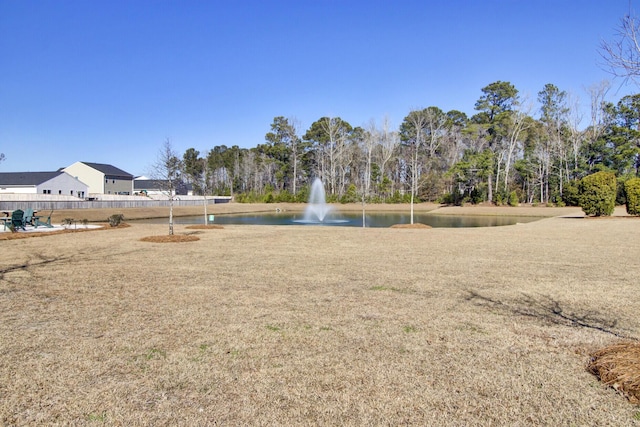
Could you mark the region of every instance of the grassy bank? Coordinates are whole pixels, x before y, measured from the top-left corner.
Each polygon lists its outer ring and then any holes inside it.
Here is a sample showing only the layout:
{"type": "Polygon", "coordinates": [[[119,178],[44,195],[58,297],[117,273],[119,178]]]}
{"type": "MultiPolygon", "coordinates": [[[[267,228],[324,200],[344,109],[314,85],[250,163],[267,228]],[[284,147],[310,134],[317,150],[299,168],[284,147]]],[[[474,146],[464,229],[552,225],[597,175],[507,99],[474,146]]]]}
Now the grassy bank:
{"type": "Polygon", "coordinates": [[[165,244],[142,242],[143,237],[166,234],[166,226],[138,224],[125,228],[2,242],[6,255],[0,262],[0,425],[487,425],[640,425],[638,409],[584,370],[591,352],[607,344],[640,337],[638,286],[640,230],[637,220],[557,218],[513,226],[463,229],[405,230],[286,226],[228,226],[215,230],[194,230],[178,226],[175,232],[200,237],[196,242],[165,244]]]}

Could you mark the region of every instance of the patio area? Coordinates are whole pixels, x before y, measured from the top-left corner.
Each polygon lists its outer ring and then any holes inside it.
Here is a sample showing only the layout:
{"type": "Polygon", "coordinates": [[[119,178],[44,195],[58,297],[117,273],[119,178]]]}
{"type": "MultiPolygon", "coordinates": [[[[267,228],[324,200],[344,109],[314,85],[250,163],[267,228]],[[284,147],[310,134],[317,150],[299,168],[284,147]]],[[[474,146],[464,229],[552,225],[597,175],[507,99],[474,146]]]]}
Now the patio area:
{"type": "MultiPolygon", "coordinates": [[[[31,225],[25,225],[25,230],[20,229],[14,233],[42,233],[58,231],[67,230],[79,230],[101,228],[101,225],[89,224],[74,224],[68,225],[56,224],[52,224],[52,227],[47,227],[43,226],[35,227],[31,225]]],[[[12,231],[7,227],[2,227],[0,224],[0,233],[11,233],[12,231]]]]}

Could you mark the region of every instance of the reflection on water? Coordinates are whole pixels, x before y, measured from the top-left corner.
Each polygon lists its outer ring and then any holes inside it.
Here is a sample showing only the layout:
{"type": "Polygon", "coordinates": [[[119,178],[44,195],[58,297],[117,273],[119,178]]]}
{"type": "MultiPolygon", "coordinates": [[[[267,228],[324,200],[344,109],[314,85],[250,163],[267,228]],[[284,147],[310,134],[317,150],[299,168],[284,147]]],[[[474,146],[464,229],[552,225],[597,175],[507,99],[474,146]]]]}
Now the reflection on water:
{"type": "MultiPolygon", "coordinates": [[[[541,218],[535,217],[496,216],[468,216],[434,215],[414,213],[414,223],[423,223],[435,228],[491,227],[531,222],[541,218]]],[[[278,213],[260,213],[225,215],[215,215],[213,224],[287,225],[296,225],[304,224],[304,212],[293,213],[289,212],[280,212],[278,213]]],[[[389,227],[395,224],[410,224],[410,213],[385,212],[383,213],[366,213],[366,227],[389,227]]],[[[311,226],[337,226],[362,227],[362,213],[351,212],[349,213],[336,213],[333,217],[327,218],[328,223],[321,223],[307,224],[311,226]]],[[[174,224],[204,224],[204,216],[174,217],[174,224]]],[[[157,218],[129,222],[154,223],[166,223],[168,218],[157,218]]]]}

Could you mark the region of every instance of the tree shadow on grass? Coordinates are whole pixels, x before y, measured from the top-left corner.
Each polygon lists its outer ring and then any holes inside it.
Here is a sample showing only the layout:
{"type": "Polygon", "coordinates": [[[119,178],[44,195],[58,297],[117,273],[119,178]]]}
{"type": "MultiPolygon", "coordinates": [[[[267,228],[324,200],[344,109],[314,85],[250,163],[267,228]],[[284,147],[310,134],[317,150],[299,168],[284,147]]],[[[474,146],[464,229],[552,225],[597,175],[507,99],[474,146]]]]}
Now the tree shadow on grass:
{"type": "Polygon", "coordinates": [[[56,258],[48,259],[40,258],[35,261],[30,260],[26,262],[7,267],[0,270],[0,282],[5,278],[5,274],[12,272],[21,270],[28,271],[33,267],[41,266],[60,261],[66,260],[66,258],[56,258]]]}
{"type": "Polygon", "coordinates": [[[546,295],[534,296],[524,294],[521,298],[510,301],[502,301],[498,299],[482,295],[472,290],[467,290],[465,300],[479,306],[501,311],[521,316],[539,319],[554,324],[596,330],[621,338],[637,340],[637,338],[620,332],[616,329],[618,323],[617,319],[611,318],[593,310],[583,311],[566,308],[558,301],[546,295]]]}

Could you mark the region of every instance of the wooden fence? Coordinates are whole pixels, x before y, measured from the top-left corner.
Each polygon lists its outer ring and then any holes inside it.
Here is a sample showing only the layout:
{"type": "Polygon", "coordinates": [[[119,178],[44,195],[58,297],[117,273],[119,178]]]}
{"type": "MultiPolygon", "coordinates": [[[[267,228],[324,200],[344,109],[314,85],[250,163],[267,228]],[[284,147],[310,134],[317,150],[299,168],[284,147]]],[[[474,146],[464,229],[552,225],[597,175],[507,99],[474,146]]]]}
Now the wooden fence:
{"type": "MultiPolygon", "coordinates": [[[[67,198],[55,198],[51,196],[38,195],[34,194],[22,194],[18,195],[0,195],[0,211],[9,211],[17,209],[24,209],[28,207],[38,211],[52,210],[79,209],[122,208],[151,207],[169,207],[169,199],[152,199],[144,197],[126,196],[103,198],[87,200],[67,198]]],[[[194,206],[203,205],[203,197],[188,196],[178,196],[179,198],[173,200],[173,206],[194,206]]],[[[207,203],[211,204],[226,203],[230,201],[231,197],[219,196],[207,197],[207,203]]]]}

